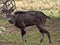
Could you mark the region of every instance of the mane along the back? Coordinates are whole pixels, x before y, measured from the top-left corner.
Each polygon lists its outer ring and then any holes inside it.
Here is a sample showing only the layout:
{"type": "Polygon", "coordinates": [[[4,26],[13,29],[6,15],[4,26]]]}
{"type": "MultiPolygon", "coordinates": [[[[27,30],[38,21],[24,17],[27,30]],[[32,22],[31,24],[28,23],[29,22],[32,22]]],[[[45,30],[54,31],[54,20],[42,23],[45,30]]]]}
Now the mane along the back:
{"type": "Polygon", "coordinates": [[[17,11],[13,14],[25,14],[27,12],[25,11],[17,11]]]}

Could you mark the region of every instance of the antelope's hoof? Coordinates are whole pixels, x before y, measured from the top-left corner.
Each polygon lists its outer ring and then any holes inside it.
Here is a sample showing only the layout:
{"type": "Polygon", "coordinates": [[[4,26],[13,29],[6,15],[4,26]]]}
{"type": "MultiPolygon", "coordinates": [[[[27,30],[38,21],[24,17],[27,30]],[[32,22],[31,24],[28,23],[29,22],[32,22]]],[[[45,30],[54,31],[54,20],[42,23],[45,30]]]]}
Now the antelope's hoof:
{"type": "Polygon", "coordinates": [[[49,43],[52,43],[50,40],[49,43]]]}
{"type": "Polygon", "coordinates": [[[42,40],[39,41],[42,42],[42,40]]]}
{"type": "Polygon", "coordinates": [[[27,40],[24,41],[27,43],[27,40]]]}

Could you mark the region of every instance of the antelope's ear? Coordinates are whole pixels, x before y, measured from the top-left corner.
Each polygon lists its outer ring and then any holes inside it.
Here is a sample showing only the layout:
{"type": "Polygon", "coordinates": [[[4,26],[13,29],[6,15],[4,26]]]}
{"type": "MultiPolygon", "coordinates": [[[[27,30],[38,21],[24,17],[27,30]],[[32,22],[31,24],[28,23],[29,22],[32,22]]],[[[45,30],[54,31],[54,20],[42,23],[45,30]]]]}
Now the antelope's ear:
{"type": "Polygon", "coordinates": [[[4,10],[2,10],[1,9],[0,14],[3,14],[4,12],[4,10]]]}

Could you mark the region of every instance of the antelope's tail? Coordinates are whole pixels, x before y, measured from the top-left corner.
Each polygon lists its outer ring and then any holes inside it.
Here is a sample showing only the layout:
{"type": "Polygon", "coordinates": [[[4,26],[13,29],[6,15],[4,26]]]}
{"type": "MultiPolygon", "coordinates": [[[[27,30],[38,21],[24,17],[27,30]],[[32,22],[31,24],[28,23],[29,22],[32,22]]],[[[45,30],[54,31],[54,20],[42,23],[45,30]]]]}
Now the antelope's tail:
{"type": "Polygon", "coordinates": [[[51,20],[53,24],[54,22],[55,24],[55,20],[47,16],[47,18],[51,20]]]}

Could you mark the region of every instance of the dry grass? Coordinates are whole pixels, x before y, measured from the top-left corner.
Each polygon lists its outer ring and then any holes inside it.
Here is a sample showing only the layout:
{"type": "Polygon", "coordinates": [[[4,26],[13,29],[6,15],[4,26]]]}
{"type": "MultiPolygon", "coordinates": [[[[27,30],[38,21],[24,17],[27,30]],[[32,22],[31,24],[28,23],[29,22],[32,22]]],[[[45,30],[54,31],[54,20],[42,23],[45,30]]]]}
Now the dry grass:
{"type": "Polygon", "coordinates": [[[60,7],[60,3],[59,2],[60,0],[52,1],[52,0],[44,0],[42,1],[42,0],[20,0],[20,1],[16,1],[16,8],[17,8],[17,10],[19,10],[22,11],[23,10],[24,11],[24,10],[36,10],[36,11],[38,10],[44,12],[45,14],[49,16],[58,17],[60,18],[60,15],[59,15],[60,14],[60,8],[59,7],[60,7]],[[51,13],[51,12],[53,12],[51,13]],[[53,13],[53,14],[52,14],[53,13]]]}
{"type": "Polygon", "coordinates": [[[22,10],[39,10],[44,9],[49,10],[53,9],[51,10],[59,10],[60,12],[60,7],[59,9],[60,5],[58,0],[54,1],[44,0],[46,1],[42,0],[44,1],[38,0],[22,0],[20,1],[16,1],[17,10],[19,7],[21,11],[22,10]]]}

